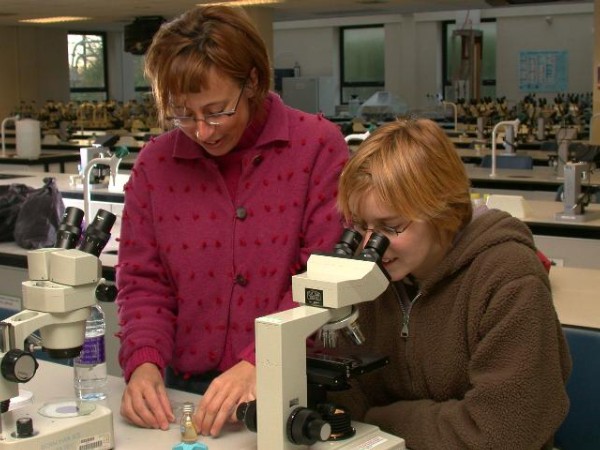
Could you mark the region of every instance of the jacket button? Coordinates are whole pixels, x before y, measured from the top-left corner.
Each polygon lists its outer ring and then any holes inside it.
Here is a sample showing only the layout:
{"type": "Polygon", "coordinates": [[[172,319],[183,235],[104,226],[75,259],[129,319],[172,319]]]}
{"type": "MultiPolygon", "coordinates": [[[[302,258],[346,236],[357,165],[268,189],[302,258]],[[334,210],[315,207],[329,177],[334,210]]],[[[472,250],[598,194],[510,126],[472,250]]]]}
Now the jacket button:
{"type": "Polygon", "coordinates": [[[252,164],[255,166],[257,166],[262,163],[263,159],[262,155],[256,155],[252,160],[252,164]]]}
{"type": "Polygon", "coordinates": [[[246,286],[248,282],[248,281],[243,275],[239,274],[235,276],[235,283],[240,285],[241,286],[246,286]]]}
{"type": "Polygon", "coordinates": [[[244,220],[247,216],[247,212],[245,208],[243,207],[239,207],[237,208],[236,209],[236,217],[241,220],[244,220]]]}

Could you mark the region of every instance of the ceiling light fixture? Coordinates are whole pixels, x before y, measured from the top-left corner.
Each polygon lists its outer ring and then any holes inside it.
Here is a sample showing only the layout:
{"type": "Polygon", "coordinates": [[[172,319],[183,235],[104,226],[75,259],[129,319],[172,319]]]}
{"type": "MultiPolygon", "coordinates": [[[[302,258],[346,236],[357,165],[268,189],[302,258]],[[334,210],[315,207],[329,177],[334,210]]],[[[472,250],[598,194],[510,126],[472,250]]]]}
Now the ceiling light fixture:
{"type": "Polygon", "coordinates": [[[91,17],[85,17],[63,16],[56,17],[51,17],[32,19],[27,19],[19,20],[19,22],[24,23],[46,24],[53,23],[69,22],[78,21],[82,21],[91,20],[91,17]]]}
{"type": "Polygon", "coordinates": [[[233,0],[229,1],[209,1],[197,5],[199,6],[216,5],[239,6],[257,6],[271,4],[284,3],[286,0],[233,0]]]}

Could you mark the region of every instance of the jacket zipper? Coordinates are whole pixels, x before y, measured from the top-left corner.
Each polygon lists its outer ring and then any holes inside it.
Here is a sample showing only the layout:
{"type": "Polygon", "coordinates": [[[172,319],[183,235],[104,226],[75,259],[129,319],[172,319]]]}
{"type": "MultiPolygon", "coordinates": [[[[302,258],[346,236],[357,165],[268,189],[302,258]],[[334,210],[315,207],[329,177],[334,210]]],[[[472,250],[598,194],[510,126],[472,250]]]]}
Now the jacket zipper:
{"type": "Polygon", "coordinates": [[[409,338],[409,330],[410,310],[416,301],[421,297],[422,293],[419,291],[415,297],[410,301],[410,308],[407,309],[401,299],[397,291],[394,286],[394,291],[403,313],[403,319],[401,333],[401,337],[405,338],[409,338]]]}

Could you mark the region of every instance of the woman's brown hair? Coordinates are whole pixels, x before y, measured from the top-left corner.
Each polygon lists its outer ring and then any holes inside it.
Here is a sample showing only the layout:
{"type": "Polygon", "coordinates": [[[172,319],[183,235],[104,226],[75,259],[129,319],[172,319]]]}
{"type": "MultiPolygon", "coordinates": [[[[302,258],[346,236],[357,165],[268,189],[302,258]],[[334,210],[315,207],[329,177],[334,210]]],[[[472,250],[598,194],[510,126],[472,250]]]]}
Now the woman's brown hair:
{"type": "Polygon", "coordinates": [[[251,19],[241,8],[222,6],[207,6],[193,8],[173,20],[162,25],[154,37],[145,58],[145,73],[151,84],[161,124],[169,114],[171,100],[177,96],[189,93],[197,93],[206,87],[208,70],[215,69],[220,73],[238,81],[241,88],[252,72],[257,76],[254,94],[250,99],[252,111],[257,111],[268,93],[271,81],[270,74],[270,63],[265,43],[251,19]]]}

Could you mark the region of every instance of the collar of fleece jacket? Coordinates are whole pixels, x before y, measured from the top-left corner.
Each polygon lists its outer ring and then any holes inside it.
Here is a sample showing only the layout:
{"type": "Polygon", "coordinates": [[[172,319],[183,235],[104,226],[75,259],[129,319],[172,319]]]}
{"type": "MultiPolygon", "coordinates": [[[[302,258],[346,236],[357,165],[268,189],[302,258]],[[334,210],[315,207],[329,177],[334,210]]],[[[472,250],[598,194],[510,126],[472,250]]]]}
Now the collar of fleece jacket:
{"type": "MultiPolygon", "coordinates": [[[[517,261],[519,267],[514,267],[518,272],[514,276],[522,276],[526,274],[537,274],[548,280],[547,275],[536,254],[534,241],[529,228],[520,220],[503,211],[492,209],[474,218],[462,232],[444,259],[435,271],[425,280],[421,281],[421,291],[425,294],[435,288],[436,284],[447,279],[471,266],[477,266],[478,261],[485,261],[489,266],[489,258],[485,258],[485,254],[493,248],[496,255],[501,256],[495,258],[494,263],[499,265],[513,264],[517,261]],[[506,260],[501,255],[506,255],[506,260]]],[[[490,275],[496,267],[476,267],[482,271],[482,276],[490,275]]]]}

